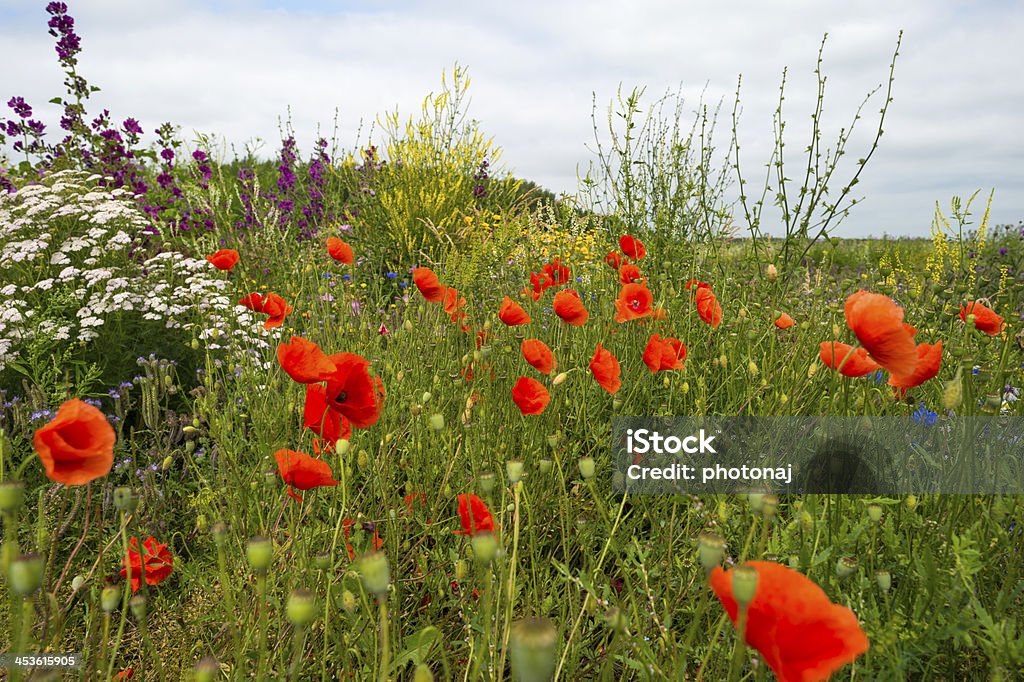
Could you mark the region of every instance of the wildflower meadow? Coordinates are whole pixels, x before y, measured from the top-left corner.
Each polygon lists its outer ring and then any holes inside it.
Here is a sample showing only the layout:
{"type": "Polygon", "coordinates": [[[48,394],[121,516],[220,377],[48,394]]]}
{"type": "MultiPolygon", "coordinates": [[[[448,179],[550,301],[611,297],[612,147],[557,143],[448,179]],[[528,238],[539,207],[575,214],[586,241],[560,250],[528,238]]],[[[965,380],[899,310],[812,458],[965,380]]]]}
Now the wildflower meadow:
{"type": "MultiPolygon", "coordinates": [[[[781,90],[774,153],[763,183],[736,143],[741,101],[691,110],[676,97],[624,91],[593,119],[605,132],[575,196],[557,196],[505,170],[499,145],[468,116],[469,71],[456,64],[416,113],[382,115],[364,140],[321,139],[304,151],[286,123],[274,157],[226,152],[213,137],[186,137],[171,123],[138,120],[126,112],[95,111],[78,55],[89,46],[74,18],[74,2],[48,2],[46,13],[64,92],[43,104],[8,92],[0,127],[0,509],[4,520],[0,578],[0,670],[10,680],[504,680],[1024,680],[1024,460],[1006,456],[952,493],[944,472],[980,470],[1004,426],[1021,418],[1024,360],[1024,226],[991,224],[998,189],[936,199],[931,239],[839,239],[834,230],[855,207],[898,82],[898,39],[883,84],[833,140],[821,130],[784,148],[781,90]],[[918,486],[800,492],[774,486],[637,494],[611,455],[616,419],[684,417],[897,420],[906,433],[941,433],[970,417],[988,429],[949,461],[910,436],[892,456],[918,486]],[[48,106],[60,110],[59,129],[49,130],[37,113],[48,106]]],[[[821,90],[811,119],[824,115],[821,90]]]]}

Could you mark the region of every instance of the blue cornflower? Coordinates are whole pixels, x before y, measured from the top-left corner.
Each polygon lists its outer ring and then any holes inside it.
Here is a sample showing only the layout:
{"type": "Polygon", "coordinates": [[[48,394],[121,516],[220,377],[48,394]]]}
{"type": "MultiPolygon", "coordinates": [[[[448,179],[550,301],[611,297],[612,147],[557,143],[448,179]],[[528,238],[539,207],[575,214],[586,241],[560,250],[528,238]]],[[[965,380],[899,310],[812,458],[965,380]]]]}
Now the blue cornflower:
{"type": "Polygon", "coordinates": [[[868,375],[868,379],[869,378],[873,379],[876,384],[882,384],[885,380],[884,370],[879,369],[875,371],[868,375]]]}
{"type": "Polygon", "coordinates": [[[927,426],[932,426],[937,422],[938,414],[927,409],[924,403],[919,403],[917,408],[911,416],[915,423],[927,426]]]}
{"type": "Polygon", "coordinates": [[[398,274],[394,272],[387,272],[385,276],[391,279],[397,278],[398,274]]]}
{"type": "Polygon", "coordinates": [[[352,277],[348,274],[344,274],[343,277],[344,280],[350,280],[351,278],[352,277]]]}

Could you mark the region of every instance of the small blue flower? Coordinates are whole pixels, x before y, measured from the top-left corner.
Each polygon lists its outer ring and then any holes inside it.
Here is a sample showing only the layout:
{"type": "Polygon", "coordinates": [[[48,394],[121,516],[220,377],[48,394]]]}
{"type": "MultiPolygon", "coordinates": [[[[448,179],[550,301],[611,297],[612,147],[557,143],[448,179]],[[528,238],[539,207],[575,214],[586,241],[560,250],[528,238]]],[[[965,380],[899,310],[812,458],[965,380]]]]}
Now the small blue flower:
{"type": "Polygon", "coordinates": [[[350,280],[351,278],[352,277],[348,274],[344,274],[343,277],[344,280],[350,280]]]}
{"type": "Polygon", "coordinates": [[[386,275],[389,279],[393,279],[398,277],[398,274],[395,272],[387,272],[386,275]]]}
{"type": "Polygon", "coordinates": [[[919,403],[918,407],[912,415],[911,415],[914,422],[920,425],[931,426],[937,422],[938,416],[936,412],[929,411],[923,403],[919,403]]]}
{"type": "Polygon", "coordinates": [[[869,378],[873,379],[876,384],[882,384],[885,380],[884,370],[877,370],[868,375],[869,378]]]}

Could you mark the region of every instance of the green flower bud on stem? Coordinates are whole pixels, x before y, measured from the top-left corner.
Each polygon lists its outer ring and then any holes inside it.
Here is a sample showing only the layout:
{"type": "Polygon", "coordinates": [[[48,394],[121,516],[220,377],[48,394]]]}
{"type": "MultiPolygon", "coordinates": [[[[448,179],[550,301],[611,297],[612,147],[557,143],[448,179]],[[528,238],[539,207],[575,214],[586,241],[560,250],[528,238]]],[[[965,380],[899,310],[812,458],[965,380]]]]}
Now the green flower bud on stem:
{"type": "Polygon", "coordinates": [[[578,463],[579,470],[581,475],[584,480],[590,480],[594,478],[596,471],[596,464],[593,457],[587,456],[580,459],[578,463]]]}
{"type": "Polygon", "coordinates": [[[726,544],[723,538],[717,535],[708,533],[702,533],[698,538],[698,554],[700,562],[706,573],[710,573],[714,567],[719,565],[724,557],[726,544]]]}
{"type": "Polygon", "coordinates": [[[744,564],[733,569],[732,583],[733,595],[741,608],[744,608],[752,601],[756,594],[758,582],[758,575],[756,569],[750,566],[744,564]]]}
{"type": "Polygon", "coordinates": [[[247,560],[253,572],[259,575],[266,573],[272,561],[274,550],[272,542],[268,539],[257,535],[249,540],[246,547],[246,554],[247,560]]]}
{"type": "Polygon", "coordinates": [[[24,501],[24,485],[22,481],[18,480],[7,480],[0,483],[0,512],[12,514],[20,509],[24,501]]]}
{"type": "Polygon", "coordinates": [[[859,563],[858,558],[846,556],[848,557],[842,557],[837,561],[836,568],[836,574],[841,579],[847,578],[853,575],[857,570],[859,563]]]}
{"type": "Polygon", "coordinates": [[[366,555],[360,560],[359,571],[363,584],[366,590],[381,599],[386,595],[390,584],[390,569],[388,560],[385,554],[381,552],[373,552],[366,555]]]}
{"type": "Polygon", "coordinates": [[[120,486],[114,489],[113,497],[113,501],[115,508],[121,511],[129,511],[132,506],[132,499],[133,497],[131,488],[124,486],[120,486]]]}
{"type": "Polygon", "coordinates": [[[290,623],[294,625],[303,627],[308,625],[314,620],[317,611],[315,597],[311,591],[300,588],[292,591],[289,597],[286,606],[286,615],[290,623]]]}
{"type": "Polygon", "coordinates": [[[490,532],[480,532],[472,536],[471,543],[475,558],[479,562],[483,564],[488,564],[494,559],[497,553],[498,543],[494,534],[490,532]]]}
{"type": "Polygon", "coordinates": [[[102,589],[100,601],[103,612],[111,612],[117,608],[121,601],[122,592],[117,586],[108,585],[102,589]]]}
{"type": "Polygon", "coordinates": [[[516,484],[521,480],[525,466],[521,460],[508,460],[506,463],[506,473],[511,484],[516,484]]]}
{"type": "Polygon", "coordinates": [[[509,654],[514,679],[518,682],[536,682],[549,680],[555,668],[558,636],[556,628],[549,620],[541,618],[526,618],[513,624],[510,635],[510,645],[509,654]]]}
{"type": "Polygon", "coordinates": [[[44,562],[40,555],[32,553],[16,557],[10,564],[8,568],[8,578],[12,591],[19,596],[26,597],[35,593],[41,586],[44,568],[44,562]]]}
{"type": "Polygon", "coordinates": [[[136,594],[129,601],[129,606],[134,617],[140,622],[144,622],[147,615],[147,602],[146,597],[140,594],[136,594]]]}

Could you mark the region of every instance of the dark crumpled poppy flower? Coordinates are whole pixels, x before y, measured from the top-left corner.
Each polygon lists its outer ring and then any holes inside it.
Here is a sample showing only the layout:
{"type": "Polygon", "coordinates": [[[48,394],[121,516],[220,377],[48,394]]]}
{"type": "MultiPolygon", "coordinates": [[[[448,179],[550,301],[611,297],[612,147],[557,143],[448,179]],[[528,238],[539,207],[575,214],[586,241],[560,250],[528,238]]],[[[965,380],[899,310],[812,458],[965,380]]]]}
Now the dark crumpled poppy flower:
{"type": "Polygon", "coordinates": [[[721,323],[723,316],[723,311],[715,295],[709,287],[698,287],[695,297],[696,306],[699,317],[706,323],[713,328],[717,328],[721,323]]]}
{"type": "Polygon", "coordinates": [[[357,428],[366,428],[376,423],[379,419],[384,398],[384,387],[379,377],[371,377],[369,370],[369,362],[361,356],[351,353],[337,353],[327,358],[334,363],[336,370],[327,378],[326,391],[326,400],[328,405],[342,414],[357,428]]]}
{"type": "Polygon", "coordinates": [[[343,264],[350,265],[354,263],[354,253],[350,245],[339,238],[335,237],[329,237],[326,242],[329,255],[335,260],[343,264]]]}
{"type": "MultiPolygon", "coordinates": [[[[350,518],[345,518],[342,522],[343,529],[346,542],[347,551],[351,561],[355,561],[356,555],[354,549],[350,542],[350,533],[352,528],[355,524],[355,520],[350,518]]],[[[374,525],[373,530],[372,546],[374,551],[378,551],[382,549],[384,545],[383,539],[380,537],[378,528],[374,525]]],[[[366,524],[364,524],[363,528],[366,528],[366,524]]]]}
{"type": "Polygon", "coordinates": [[[457,496],[458,502],[458,509],[462,530],[453,531],[454,534],[467,535],[471,536],[483,532],[492,532],[501,527],[496,524],[492,515],[485,502],[475,494],[461,494],[457,496]]]}
{"type": "Polygon", "coordinates": [[[1004,324],[1004,318],[980,302],[976,301],[961,306],[959,316],[962,321],[966,321],[968,315],[974,315],[976,328],[988,335],[993,336],[998,335],[1002,329],[1004,324]]]}
{"type": "Polygon", "coordinates": [[[274,453],[283,481],[290,486],[288,495],[301,502],[302,497],[293,492],[291,488],[305,491],[318,487],[331,487],[340,484],[332,476],[331,468],[326,462],[316,459],[304,453],[286,449],[281,449],[274,453]]]}
{"type": "MultiPolygon", "coordinates": [[[[820,682],[826,680],[844,665],[851,663],[868,650],[869,642],[854,613],[847,607],[832,603],[824,591],[803,574],[775,562],[751,561],[746,564],[757,571],[757,583],[755,595],[748,605],[744,640],[759,652],[780,682],[820,682]]],[[[716,565],[710,576],[710,584],[732,622],[736,625],[739,615],[739,606],[732,591],[732,569],[727,571],[716,565]]]]}
{"type": "Polygon", "coordinates": [[[907,376],[913,373],[918,359],[917,351],[913,336],[903,322],[904,310],[885,295],[859,290],[848,298],[844,306],[845,317],[849,326],[873,360],[894,375],[907,376]]]}
{"type": "Polygon", "coordinates": [[[458,291],[454,288],[449,287],[444,292],[442,305],[444,310],[450,317],[451,321],[461,323],[463,327],[463,331],[467,331],[464,322],[466,315],[464,309],[467,303],[465,297],[459,295],[458,291]]]}
{"type": "Polygon", "coordinates": [[[597,381],[607,392],[614,394],[621,388],[621,368],[617,358],[599,343],[588,367],[597,381]]]}
{"type": "Polygon", "coordinates": [[[116,434],[110,423],[99,409],[75,397],[63,403],[52,420],[34,432],[33,445],[45,469],[47,477],[56,482],[74,486],[86,484],[109,473],[112,467],[116,434]]]}
{"type": "Polygon", "coordinates": [[[619,297],[614,302],[616,310],[615,321],[620,323],[645,317],[651,315],[653,311],[653,295],[645,284],[632,283],[624,285],[621,289],[619,297]]]}
{"type": "Polygon", "coordinates": [[[899,389],[901,394],[910,388],[916,387],[937,376],[941,365],[943,343],[940,341],[936,344],[921,343],[917,345],[918,361],[913,372],[909,375],[905,376],[892,375],[887,383],[899,389]]]}
{"type": "Polygon", "coordinates": [[[499,314],[499,319],[508,326],[515,326],[530,323],[532,319],[521,306],[509,297],[505,296],[500,307],[499,314]]]}
{"type": "Polygon", "coordinates": [[[634,237],[629,235],[622,235],[619,242],[621,251],[632,260],[638,260],[642,258],[646,255],[646,250],[642,242],[634,237]]]}
{"type": "Polygon", "coordinates": [[[413,279],[416,286],[427,301],[432,302],[441,302],[445,294],[445,288],[439,281],[435,273],[429,268],[421,267],[413,270],[413,279]]]}
{"type": "Polygon", "coordinates": [[[294,381],[304,384],[326,381],[328,376],[336,370],[334,364],[330,361],[317,344],[299,336],[292,336],[290,343],[280,345],[277,350],[277,357],[282,368],[294,381]]]}
{"type": "Polygon", "coordinates": [[[669,337],[662,338],[659,334],[652,334],[647,345],[643,355],[643,360],[651,372],[666,370],[684,369],[682,361],[686,358],[687,349],[685,345],[677,339],[669,337]]]}
{"type": "Polygon", "coordinates": [[[532,366],[540,372],[544,374],[548,374],[556,368],[557,363],[551,350],[545,343],[537,339],[524,339],[521,345],[521,349],[524,359],[532,366]]]}
{"type": "Polygon", "coordinates": [[[124,566],[120,573],[122,577],[127,577],[129,566],[131,570],[131,590],[136,593],[142,586],[143,560],[145,563],[145,581],[147,585],[156,585],[164,581],[173,572],[173,558],[166,544],[159,543],[150,535],[143,543],[143,553],[140,553],[138,538],[133,536],[130,540],[128,553],[122,562],[124,566]]]}
{"type": "Polygon", "coordinates": [[[585,308],[576,291],[572,289],[566,289],[559,292],[554,296],[553,303],[553,308],[556,315],[568,324],[575,326],[581,326],[585,324],[589,316],[589,312],[585,308]]]}
{"type": "Polygon", "coordinates": [[[212,264],[216,268],[222,271],[229,271],[237,264],[240,259],[239,253],[233,249],[222,249],[214,253],[206,256],[206,260],[212,264]]]}
{"type": "Polygon", "coordinates": [[[879,365],[870,358],[863,347],[854,348],[850,345],[838,342],[822,342],[820,346],[820,352],[819,356],[822,362],[831,369],[839,371],[843,375],[849,377],[861,377],[879,369],[879,365]]]}
{"type": "Polygon", "coordinates": [[[534,415],[542,413],[550,401],[550,395],[545,386],[535,379],[528,377],[520,377],[512,391],[513,400],[523,415],[534,415]]]}

